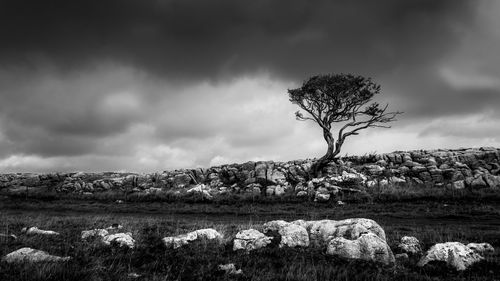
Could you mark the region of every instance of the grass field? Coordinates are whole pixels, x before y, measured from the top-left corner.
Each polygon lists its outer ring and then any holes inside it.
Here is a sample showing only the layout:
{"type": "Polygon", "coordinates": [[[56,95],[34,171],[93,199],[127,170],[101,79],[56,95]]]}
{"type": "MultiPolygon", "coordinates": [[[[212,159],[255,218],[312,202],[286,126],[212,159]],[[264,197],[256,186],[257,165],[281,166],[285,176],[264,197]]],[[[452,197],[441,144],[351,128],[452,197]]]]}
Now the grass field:
{"type": "Polygon", "coordinates": [[[0,280],[132,280],[128,273],[136,273],[141,276],[133,280],[499,280],[500,273],[500,202],[459,201],[433,202],[422,201],[381,203],[356,203],[339,206],[331,204],[273,202],[221,204],[217,203],[197,203],[127,202],[120,204],[105,202],[65,200],[46,201],[33,199],[3,198],[0,204],[0,233],[13,233],[18,235],[22,227],[31,226],[58,231],[62,234],[57,237],[29,237],[20,235],[16,241],[0,240],[0,256],[23,247],[30,247],[46,251],[51,254],[74,257],[65,265],[11,265],[0,262],[0,280]],[[417,236],[426,250],[435,243],[448,241],[473,242],[489,242],[497,249],[496,253],[464,272],[457,272],[437,264],[421,269],[411,263],[399,264],[393,268],[360,261],[347,261],[325,255],[323,251],[315,249],[289,249],[273,247],[262,249],[246,254],[232,251],[232,239],[239,230],[251,228],[260,229],[263,222],[274,219],[343,219],[352,217],[363,217],[375,219],[385,230],[389,244],[394,251],[400,238],[405,235],[417,236]],[[126,231],[130,231],[137,242],[136,249],[130,250],[104,247],[79,240],[82,230],[109,226],[114,223],[122,224],[126,231]],[[208,227],[214,228],[225,235],[225,244],[202,241],[177,249],[166,249],[161,243],[160,238],[208,227]],[[233,263],[244,272],[238,276],[226,275],[217,269],[218,264],[233,263]]]}

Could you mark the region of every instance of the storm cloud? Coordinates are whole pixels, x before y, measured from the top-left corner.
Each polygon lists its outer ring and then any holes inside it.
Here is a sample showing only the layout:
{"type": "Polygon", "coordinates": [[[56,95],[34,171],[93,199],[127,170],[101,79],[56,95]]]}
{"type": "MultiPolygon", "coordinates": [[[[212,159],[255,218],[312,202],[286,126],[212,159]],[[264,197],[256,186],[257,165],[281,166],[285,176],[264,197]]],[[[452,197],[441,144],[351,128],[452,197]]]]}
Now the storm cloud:
{"type": "Polygon", "coordinates": [[[382,86],[381,102],[389,102],[391,108],[405,112],[393,129],[367,132],[347,145],[346,152],[353,154],[400,149],[493,145],[500,143],[495,125],[500,118],[496,109],[500,104],[500,58],[495,52],[500,46],[500,22],[495,12],[500,6],[496,1],[383,0],[379,1],[283,1],[142,1],[122,0],[86,1],[7,1],[0,2],[0,169],[8,171],[97,170],[122,170],[147,171],[266,159],[283,160],[320,156],[326,146],[314,124],[296,122],[292,116],[296,108],[288,102],[286,91],[313,74],[349,72],[371,77],[382,86]]]}

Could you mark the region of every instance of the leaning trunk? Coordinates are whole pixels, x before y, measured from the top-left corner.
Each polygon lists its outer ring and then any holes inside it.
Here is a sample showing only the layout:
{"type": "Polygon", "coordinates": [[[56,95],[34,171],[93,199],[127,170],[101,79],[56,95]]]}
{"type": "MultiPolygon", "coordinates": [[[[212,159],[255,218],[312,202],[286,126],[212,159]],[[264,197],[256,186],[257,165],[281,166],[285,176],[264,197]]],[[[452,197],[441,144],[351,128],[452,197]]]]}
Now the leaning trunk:
{"type": "Polygon", "coordinates": [[[327,151],[325,155],[318,160],[313,166],[311,170],[313,171],[313,177],[317,177],[321,175],[322,170],[330,161],[334,160],[335,156],[339,154],[340,150],[340,146],[338,141],[336,146],[334,140],[334,139],[330,131],[324,129],[323,132],[324,138],[328,145],[327,151]]]}

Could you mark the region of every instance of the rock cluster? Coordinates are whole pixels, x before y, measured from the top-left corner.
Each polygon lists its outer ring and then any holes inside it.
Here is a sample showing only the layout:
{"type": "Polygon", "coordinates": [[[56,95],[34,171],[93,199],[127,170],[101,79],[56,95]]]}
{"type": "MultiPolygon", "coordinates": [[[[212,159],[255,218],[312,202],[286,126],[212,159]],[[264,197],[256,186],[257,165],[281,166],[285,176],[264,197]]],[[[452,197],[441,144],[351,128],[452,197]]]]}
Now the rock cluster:
{"type": "Polygon", "coordinates": [[[85,230],[81,232],[81,240],[98,239],[103,244],[108,246],[112,245],[116,245],[120,247],[126,247],[132,250],[135,246],[136,241],[133,238],[130,232],[125,233],[119,231],[124,228],[120,224],[115,226],[111,226],[105,229],[99,229],[85,230]]]}

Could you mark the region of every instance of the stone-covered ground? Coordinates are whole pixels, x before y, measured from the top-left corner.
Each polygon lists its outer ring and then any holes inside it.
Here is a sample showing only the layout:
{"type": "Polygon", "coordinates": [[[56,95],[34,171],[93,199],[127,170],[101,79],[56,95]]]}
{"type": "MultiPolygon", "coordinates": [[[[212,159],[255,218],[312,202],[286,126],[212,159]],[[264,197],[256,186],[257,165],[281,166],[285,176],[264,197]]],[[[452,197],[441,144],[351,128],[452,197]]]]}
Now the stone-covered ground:
{"type": "MultiPolygon", "coordinates": [[[[7,235],[0,238],[0,256],[5,257],[9,253],[27,247],[44,251],[52,255],[71,258],[65,262],[47,263],[14,263],[0,262],[0,280],[249,280],[498,280],[500,273],[500,212],[498,202],[486,202],[481,205],[476,202],[405,203],[329,205],[311,202],[302,208],[296,204],[250,205],[234,205],[198,204],[197,209],[182,209],[179,204],[158,204],[156,212],[150,211],[150,203],[97,204],[88,205],[84,211],[75,206],[73,211],[59,211],[55,205],[51,210],[42,206],[47,202],[32,200],[30,209],[24,199],[14,208],[7,208],[6,204],[0,208],[0,233],[7,235]],[[246,252],[242,250],[234,251],[234,240],[240,231],[250,229],[266,232],[265,222],[276,219],[295,220],[315,220],[330,219],[339,220],[354,217],[363,217],[375,220],[384,230],[387,244],[397,257],[402,252],[399,246],[402,236],[414,236],[419,240],[422,250],[427,251],[436,243],[459,242],[465,244],[476,242],[488,242],[495,248],[494,252],[486,254],[484,260],[475,263],[460,272],[443,262],[431,263],[423,267],[416,265],[420,257],[396,258],[394,264],[344,258],[329,253],[329,248],[298,245],[290,248],[291,242],[281,248],[279,241],[274,241],[262,248],[246,252]],[[118,232],[129,233],[134,240],[134,248],[102,244],[99,239],[82,239],[82,230],[106,228],[113,226],[122,225],[118,232]],[[164,238],[212,227],[224,237],[219,240],[200,239],[179,247],[166,246],[164,238]],[[22,228],[33,226],[41,230],[56,231],[59,235],[26,234],[22,228]],[[233,263],[236,275],[220,270],[219,266],[233,263]],[[16,239],[9,237],[16,234],[16,239]]],[[[353,228],[341,235],[348,237],[355,235],[360,228],[353,228]]],[[[77,206],[82,202],[72,202],[77,206]]]]}

